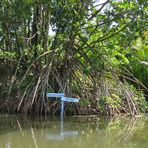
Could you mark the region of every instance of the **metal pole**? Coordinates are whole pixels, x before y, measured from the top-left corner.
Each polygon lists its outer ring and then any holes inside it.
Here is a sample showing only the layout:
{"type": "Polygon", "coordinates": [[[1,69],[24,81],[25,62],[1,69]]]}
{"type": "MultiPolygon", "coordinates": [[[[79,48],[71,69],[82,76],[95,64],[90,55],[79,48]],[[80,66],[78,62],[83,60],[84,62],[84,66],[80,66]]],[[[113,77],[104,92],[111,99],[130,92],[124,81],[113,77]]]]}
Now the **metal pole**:
{"type": "Polygon", "coordinates": [[[61,120],[63,120],[64,110],[64,101],[61,100],[61,120]]]}

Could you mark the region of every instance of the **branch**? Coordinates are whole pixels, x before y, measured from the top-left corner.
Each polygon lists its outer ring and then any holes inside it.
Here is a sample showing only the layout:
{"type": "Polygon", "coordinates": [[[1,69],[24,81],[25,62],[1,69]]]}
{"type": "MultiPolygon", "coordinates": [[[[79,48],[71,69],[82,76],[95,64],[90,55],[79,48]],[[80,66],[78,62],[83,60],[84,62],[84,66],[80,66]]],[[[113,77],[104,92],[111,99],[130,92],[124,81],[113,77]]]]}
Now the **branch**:
{"type": "Polygon", "coordinates": [[[108,0],[102,4],[101,8],[96,11],[90,18],[87,19],[90,20],[95,17],[96,17],[96,16],[105,6],[109,1],[110,0],[108,0]]]}

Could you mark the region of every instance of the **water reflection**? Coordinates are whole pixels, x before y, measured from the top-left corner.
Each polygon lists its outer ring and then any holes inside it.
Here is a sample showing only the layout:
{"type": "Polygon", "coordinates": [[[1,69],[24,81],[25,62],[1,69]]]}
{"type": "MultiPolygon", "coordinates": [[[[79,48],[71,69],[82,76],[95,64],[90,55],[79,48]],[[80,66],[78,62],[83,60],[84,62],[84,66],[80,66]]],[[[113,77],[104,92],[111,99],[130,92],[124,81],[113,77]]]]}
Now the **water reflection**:
{"type": "Polygon", "coordinates": [[[109,119],[104,117],[105,118],[86,118],[82,117],[76,118],[66,118],[61,122],[59,118],[43,117],[25,117],[18,115],[0,115],[0,148],[50,148],[48,147],[56,148],[60,147],[61,148],[88,148],[92,147],[103,148],[121,148],[119,147],[126,148],[130,147],[139,148],[148,148],[148,119],[147,115],[142,117],[136,118],[131,119],[123,117],[109,119]]]}
{"type": "Polygon", "coordinates": [[[61,115],[60,120],[60,132],[57,134],[51,134],[53,133],[47,134],[46,133],[45,138],[49,140],[59,140],[57,141],[61,140],[64,140],[65,137],[74,136],[78,135],[80,133],[77,131],[72,130],[66,131],[64,129],[64,117],[65,116],[61,115]]]}

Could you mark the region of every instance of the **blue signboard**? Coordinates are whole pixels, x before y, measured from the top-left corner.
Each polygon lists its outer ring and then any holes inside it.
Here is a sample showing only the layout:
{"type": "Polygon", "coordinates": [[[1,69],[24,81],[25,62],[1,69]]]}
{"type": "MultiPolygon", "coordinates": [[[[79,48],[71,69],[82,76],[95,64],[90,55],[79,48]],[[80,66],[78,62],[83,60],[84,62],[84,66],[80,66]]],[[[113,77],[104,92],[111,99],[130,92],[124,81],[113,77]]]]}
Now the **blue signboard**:
{"type": "Polygon", "coordinates": [[[77,98],[71,98],[63,97],[62,96],[61,101],[69,102],[73,102],[75,103],[79,102],[79,99],[77,98]]]}
{"type": "Polygon", "coordinates": [[[47,93],[47,95],[45,96],[50,97],[64,97],[64,93],[47,93]]]}
{"type": "Polygon", "coordinates": [[[61,103],[61,118],[63,118],[64,110],[64,102],[72,102],[76,103],[80,101],[79,100],[78,98],[70,98],[64,97],[64,93],[47,93],[46,96],[51,98],[55,97],[56,98],[60,98],[61,100],[60,99],[61,103]]]}

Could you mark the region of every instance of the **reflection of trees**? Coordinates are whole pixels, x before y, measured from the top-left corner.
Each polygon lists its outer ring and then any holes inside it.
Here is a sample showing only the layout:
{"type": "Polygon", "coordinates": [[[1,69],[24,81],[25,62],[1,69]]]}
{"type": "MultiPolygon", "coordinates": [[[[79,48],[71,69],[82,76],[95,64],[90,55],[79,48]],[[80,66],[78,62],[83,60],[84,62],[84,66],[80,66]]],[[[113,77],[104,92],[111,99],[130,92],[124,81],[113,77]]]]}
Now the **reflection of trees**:
{"type": "MultiPolygon", "coordinates": [[[[28,144],[33,145],[34,148],[38,148],[40,147],[38,141],[40,139],[44,138],[44,135],[45,133],[49,128],[52,129],[54,125],[54,129],[58,129],[57,132],[59,129],[59,122],[56,118],[51,120],[50,119],[49,117],[43,117],[45,118],[39,117],[35,118],[29,117],[23,117],[20,115],[1,115],[0,118],[0,134],[3,135],[7,135],[5,141],[1,141],[1,138],[0,141],[1,146],[3,143],[5,146],[10,148],[13,141],[17,140],[18,144],[18,145],[22,145],[23,148],[27,146],[28,144]],[[27,144],[23,146],[21,141],[18,141],[22,138],[24,139],[26,138],[29,143],[24,143],[27,144]],[[13,139],[13,132],[14,133],[19,133],[19,134],[15,136],[19,136],[15,139],[13,139]],[[31,135],[28,135],[29,134],[31,135]]],[[[25,140],[22,141],[25,142],[25,140]]]]}
{"type": "MultiPolygon", "coordinates": [[[[117,117],[119,118],[114,118],[109,121],[105,131],[106,131],[106,134],[105,147],[109,148],[110,147],[129,147],[133,145],[135,146],[136,142],[135,144],[134,141],[132,141],[137,135],[138,133],[136,132],[140,129],[144,131],[145,127],[145,124],[148,120],[148,119],[144,117],[133,118],[117,117]]],[[[137,138],[137,143],[139,142],[137,138]]]]}
{"type": "Polygon", "coordinates": [[[129,119],[123,118],[119,118],[115,119],[112,119],[109,123],[106,130],[107,130],[108,133],[116,133],[115,137],[116,136],[117,136],[119,140],[124,140],[126,143],[126,140],[130,139],[130,136],[131,138],[138,127],[139,129],[139,126],[142,126],[143,128],[143,121],[141,119],[143,118],[133,118],[129,119]]]}
{"type": "Polygon", "coordinates": [[[54,118],[53,120],[53,117],[50,121],[50,117],[35,117],[29,116],[31,117],[27,116],[27,117],[20,115],[1,115],[0,118],[0,134],[4,134],[8,132],[19,131],[23,136],[23,131],[27,129],[30,129],[31,131],[31,128],[36,129],[42,129],[47,130],[45,129],[50,128],[54,126],[54,127],[58,128],[60,124],[57,123],[61,122],[57,119],[59,118],[54,118]]]}
{"type": "MultiPolygon", "coordinates": [[[[148,142],[146,138],[148,137],[148,131],[146,134],[145,132],[148,128],[148,118],[145,116],[143,116],[135,118],[127,118],[122,116],[122,117],[113,118],[109,119],[104,118],[100,118],[100,120],[96,120],[88,122],[84,122],[86,121],[81,119],[82,120],[78,123],[82,125],[77,127],[79,127],[79,129],[84,136],[89,142],[89,138],[93,137],[94,138],[90,140],[94,142],[94,146],[97,142],[96,147],[98,143],[98,146],[101,148],[108,148],[129,147],[134,146],[138,147],[138,144],[140,147],[140,143],[142,139],[144,143],[144,147],[148,147],[148,142]],[[142,137],[143,135],[143,139],[142,137]]],[[[83,137],[80,141],[84,140],[83,137]]]]}
{"type": "MultiPolygon", "coordinates": [[[[64,127],[65,131],[72,130],[74,130],[79,131],[79,135],[73,139],[73,144],[75,144],[76,143],[78,147],[86,147],[84,148],[90,147],[91,144],[94,147],[106,148],[127,147],[133,146],[133,145],[138,147],[139,146],[141,141],[143,142],[144,147],[148,146],[148,142],[146,138],[148,137],[148,131],[147,133],[148,125],[148,118],[144,116],[142,116],[138,118],[128,118],[121,116],[123,117],[113,118],[108,119],[110,118],[101,117],[99,118],[95,116],[93,117],[82,117],[76,118],[70,117],[66,117],[64,121],[64,127]]],[[[45,134],[52,134],[50,133],[56,134],[60,132],[60,122],[59,118],[42,117],[38,118],[27,117],[17,116],[0,116],[0,134],[4,134],[10,132],[18,131],[22,137],[26,135],[26,130],[28,130],[32,138],[32,142],[36,148],[39,147],[38,144],[38,138],[43,138],[45,134]]]]}
{"type": "MultiPolygon", "coordinates": [[[[27,129],[32,127],[36,129],[41,129],[39,128],[45,129],[54,127],[55,128],[60,128],[60,118],[58,117],[37,117],[23,117],[20,115],[14,115],[6,116],[8,115],[4,115],[0,117],[0,133],[4,133],[6,132],[20,130],[21,134],[25,128],[26,129],[27,129]]],[[[66,117],[64,121],[64,125],[66,129],[76,129],[80,131],[87,131],[91,130],[96,131],[97,128],[102,129],[106,128],[106,127],[108,123],[107,118],[101,118],[101,119],[96,116],[92,117],[79,117],[81,118],[66,117]]]]}

